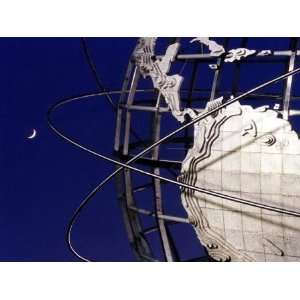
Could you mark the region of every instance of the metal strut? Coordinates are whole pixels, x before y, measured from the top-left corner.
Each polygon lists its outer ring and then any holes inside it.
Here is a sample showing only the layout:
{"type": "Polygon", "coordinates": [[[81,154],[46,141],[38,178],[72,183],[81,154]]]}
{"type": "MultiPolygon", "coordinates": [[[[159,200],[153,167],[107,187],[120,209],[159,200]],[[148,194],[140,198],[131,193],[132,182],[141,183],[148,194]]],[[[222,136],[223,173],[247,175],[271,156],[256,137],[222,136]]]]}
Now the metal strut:
{"type": "MultiPolygon", "coordinates": [[[[231,201],[241,203],[247,205],[265,209],[294,216],[300,217],[300,213],[298,212],[268,205],[262,204],[212,191],[178,182],[158,175],[147,172],[129,165],[137,160],[154,148],[172,137],[181,131],[196,123],[221,109],[239,100],[244,98],[260,89],[261,89],[300,72],[300,68],[298,68],[293,70],[257,86],[254,88],[234,98],[207,112],[201,113],[191,121],[170,133],[142,151],[126,163],[123,163],[96,152],[89,148],[82,145],[66,135],[56,128],[51,119],[52,113],[60,107],[68,103],[89,98],[94,96],[104,95],[108,93],[99,93],[81,96],[68,99],[59,102],[50,107],[47,114],[48,122],[51,129],[59,136],[68,142],[81,149],[95,156],[120,166],[116,171],[111,174],[98,185],[88,196],[77,210],[71,220],[68,233],[70,244],[71,242],[71,231],[74,223],[81,210],[104,185],[117,174],[125,168],[168,182],[172,183],[178,186],[193,190],[225,199],[231,201]]],[[[117,91],[115,92],[110,92],[110,94],[117,94],[121,92],[117,91]]],[[[74,252],[72,247],[69,248],[74,252]]]]}

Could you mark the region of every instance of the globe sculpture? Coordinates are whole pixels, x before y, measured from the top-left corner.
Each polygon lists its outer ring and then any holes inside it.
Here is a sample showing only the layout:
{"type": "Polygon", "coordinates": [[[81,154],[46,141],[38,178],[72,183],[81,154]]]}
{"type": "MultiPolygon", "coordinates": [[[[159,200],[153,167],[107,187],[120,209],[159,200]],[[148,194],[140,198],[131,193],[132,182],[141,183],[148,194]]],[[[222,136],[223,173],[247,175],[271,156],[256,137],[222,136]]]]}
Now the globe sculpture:
{"type": "Polygon", "coordinates": [[[138,259],[144,261],[176,261],[180,260],[199,261],[300,261],[300,143],[297,131],[299,110],[297,106],[297,66],[299,54],[297,38],[285,39],[286,46],[279,49],[276,41],[260,40],[257,48],[251,48],[251,38],[231,39],[188,38],[160,39],[150,37],[139,39],[130,59],[118,105],[114,151],[119,160],[125,164],[144,170],[144,175],[125,167],[116,174],[118,197],[121,206],[130,243],[138,259]],[[230,46],[232,40],[240,44],[235,47],[230,46]],[[189,250],[193,257],[184,257],[189,250]],[[176,240],[176,235],[181,234],[181,238],[176,240]]]}

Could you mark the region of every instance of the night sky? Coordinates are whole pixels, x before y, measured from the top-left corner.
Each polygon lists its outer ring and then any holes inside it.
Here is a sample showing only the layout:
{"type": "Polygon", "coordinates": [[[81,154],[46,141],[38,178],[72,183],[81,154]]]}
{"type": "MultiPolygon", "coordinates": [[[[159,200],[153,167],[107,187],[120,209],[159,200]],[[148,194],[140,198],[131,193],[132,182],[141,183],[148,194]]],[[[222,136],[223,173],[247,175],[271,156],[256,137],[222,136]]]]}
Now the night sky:
{"type": "MultiPolygon", "coordinates": [[[[1,89],[0,114],[1,125],[0,130],[0,170],[1,174],[0,203],[0,261],[79,261],[68,249],[65,239],[66,226],[70,217],[85,195],[110,173],[114,170],[114,166],[99,160],[77,149],[58,138],[48,126],[46,116],[48,108],[54,103],[61,99],[86,93],[98,91],[95,79],[84,57],[80,38],[0,38],[1,89]],[[33,139],[28,139],[34,128],[38,135],[33,139]]],[[[81,254],[93,260],[104,261],[134,261],[135,257],[129,245],[120,209],[117,202],[114,180],[101,191],[83,212],[79,222],[75,225],[73,233],[74,244],[81,254]]],[[[115,120],[114,113],[104,97],[93,101],[75,104],[56,115],[56,123],[84,143],[90,145],[107,155],[112,155],[115,120]]],[[[136,38],[87,38],[86,40],[104,85],[112,90],[121,88],[129,57],[136,43],[136,38]]],[[[270,66],[264,72],[258,73],[251,67],[240,71],[244,79],[240,87],[245,90],[284,72],[285,65],[283,63],[279,68],[270,66]]],[[[285,49],[289,47],[288,39],[253,39],[248,48],[262,49],[285,49]]],[[[232,47],[239,44],[238,39],[232,40],[232,47]]],[[[180,243],[185,244],[183,234],[180,243]]],[[[229,77],[224,77],[223,85],[229,77]]]]}
{"type": "MultiPolygon", "coordinates": [[[[78,261],[68,249],[65,240],[66,225],[73,212],[87,192],[112,171],[112,166],[75,149],[58,138],[47,125],[46,114],[49,107],[60,99],[85,93],[97,91],[97,86],[84,56],[79,38],[1,38],[0,42],[1,88],[0,114],[1,118],[1,156],[1,171],[0,234],[1,240],[0,261],[78,261]],[[35,139],[27,139],[34,127],[38,131],[35,139]]],[[[74,245],[79,248],[81,253],[95,260],[112,261],[123,261],[135,259],[129,246],[119,207],[116,200],[113,180],[94,200],[81,216],[80,221],[74,230],[74,245]]],[[[65,128],[74,130],[77,137],[92,144],[96,142],[102,152],[111,155],[115,120],[109,104],[103,99],[98,99],[102,102],[81,105],[74,113],[67,112],[56,122],[65,128]]],[[[112,89],[120,89],[130,55],[136,42],[134,38],[125,39],[109,38],[92,38],[87,41],[104,84],[112,89]]]]}

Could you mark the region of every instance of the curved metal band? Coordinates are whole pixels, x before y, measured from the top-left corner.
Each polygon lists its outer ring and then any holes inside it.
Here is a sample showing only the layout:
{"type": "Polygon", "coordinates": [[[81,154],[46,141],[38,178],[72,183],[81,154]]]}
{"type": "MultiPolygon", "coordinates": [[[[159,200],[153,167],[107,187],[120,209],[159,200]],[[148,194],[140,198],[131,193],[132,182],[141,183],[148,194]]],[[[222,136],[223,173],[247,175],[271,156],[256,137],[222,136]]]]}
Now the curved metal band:
{"type": "MultiPolygon", "coordinates": [[[[196,123],[223,108],[241,99],[258,90],[291,76],[300,72],[300,67],[290,72],[284,74],[260,85],[226,102],[218,107],[207,112],[205,112],[199,115],[191,121],[175,130],[166,136],[160,139],[156,142],[142,151],[127,162],[128,163],[123,163],[108,157],[82,145],[66,135],[54,125],[51,119],[52,113],[62,106],[68,103],[85,99],[96,96],[101,96],[109,94],[119,94],[121,91],[115,91],[99,93],[94,93],[67,99],[58,102],[49,108],[47,115],[48,123],[51,129],[59,136],[68,142],[81,149],[95,156],[120,166],[120,167],[106,178],[88,195],[75,212],[69,225],[67,238],[70,249],[81,259],[88,261],[76,252],[71,245],[71,233],[72,227],[78,215],[83,208],[96,193],[111,179],[122,170],[126,168],[157,179],[172,183],[178,186],[214,196],[234,202],[236,202],[251,206],[285,214],[300,217],[300,212],[294,211],[259,203],[244,199],[227,195],[202,188],[189,185],[136,168],[129,165],[157,146],[164,142],[181,131],[196,123]]],[[[138,90],[135,92],[142,92],[146,90],[138,90]]]]}

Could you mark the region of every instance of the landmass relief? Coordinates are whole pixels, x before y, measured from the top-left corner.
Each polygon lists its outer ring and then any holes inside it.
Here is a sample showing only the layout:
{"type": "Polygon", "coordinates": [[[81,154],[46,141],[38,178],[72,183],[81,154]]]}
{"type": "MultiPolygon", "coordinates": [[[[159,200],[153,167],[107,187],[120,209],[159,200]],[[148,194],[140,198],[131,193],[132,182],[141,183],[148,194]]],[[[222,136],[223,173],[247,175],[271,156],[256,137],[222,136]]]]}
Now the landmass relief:
{"type": "MultiPolygon", "coordinates": [[[[280,211],[280,208],[292,211],[299,209],[298,199],[300,195],[299,181],[300,177],[300,143],[297,134],[293,131],[289,122],[279,117],[279,113],[266,106],[255,108],[235,102],[194,124],[194,137],[193,144],[183,162],[179,182],[242,199],[249,199],[255,203],[279,208],[278,212],[237,202],[185,188],[181,189],[182,203],[199,239],[213,259],[220,261],[300,261],[300,218],[280,211]]],[[[180,122],[184,122],[186,113],[193,119],[201,113],[194,109],[180,109],[179,90],[183,78],[178,75],[167,76],[172,61],[177,54],[179,43],[174,43],[168,47],[165,56],[153,61],[156,38],[141,38],[135,52],[136,62],[142,74],[151,78],[155,87],[161,92],[173,116],[180,122]]],[[[231,62],[256,53],[256,50],[240,49],[229,50],[224,62],[231,62]]],[[[208,38],[193,39],[208,46],[212,55],[219,56],[225,52],[224,48],[208,38]]],[[[223,97],[207,102],[206,111],[217,108],[222,105],[223,97]]]]}
{"type": "Polygon", "coordinates": [[[180,52],[182,45],[179,38],[174,38],[162,49],[163,55],[156,55],[157,38],[147,37],[139,39],[131,57],[121,91],[108,91],[103,88],[101,92],[64,100],[54,105],[49,111],[49,125],[61,138],[92,155],[116,165],[117,169],[92,190],[75,212],[68,226],[67,239],[70,250],[80,259],[90,261],[78,253],[72,245],[71,233],[73,225],[82,210],[102,187],[113,178],[117,179],[117,196],[122,210],[130,245],[139,261],[300,261],[300,144],[298,135],[292,126],[291,116],[299,118],[299,109],[290,107],[290,99],[300,99],[292,89],[293,76],[300,72],[300,68],[295,68],[296,59],[300,54],[297,48],[298,38],[291,38],[291,50],[258,50],[245,48],[248,38],[242,38],[241,48],[228,48],[228,38],[224,38],[224,46],[208,38],[199,37],[188,41],[185,51],[180,52]],[[113,106],[116,117],[114,152],[118,159],[111,158],[77,142],[56,127],[50,117],[57,108],[72,102],[100,96],[105,97],[113,106]],[[287,71],[268,76],[268,81],[257,79],[259,72],[246,78],[247,84],[250,78],[256,82],[251,89],[240,88],[242,62],[247,69],[250,63],[258,64],[269,63],[282,63],[278,58],[287,62],[287,71]],[[227,67],[235,70],[235,76],[231,73],[225,73],[224,79],[231,82],[227,91],[220,83],[220,71],[227,67]],[[210,75],[212,79],[210,88],[197,87],[199,77],[201,85],[210,75]],[[200,61],[207,72],[202,78],[196,73],[200,61]],[[185,231],[176,241],[176,229],[179,225],[185,226],[185,231]],[[272,92],[267,89],[279,82],[283,87],[272,92]],[[120,94],[118,105],[114,106],[112,96],[120,94]],[[184,77],[183,72],[187,64],[191,67],[184,77]],[[184,87],[184,79],[188,88],[184,87]]]}

